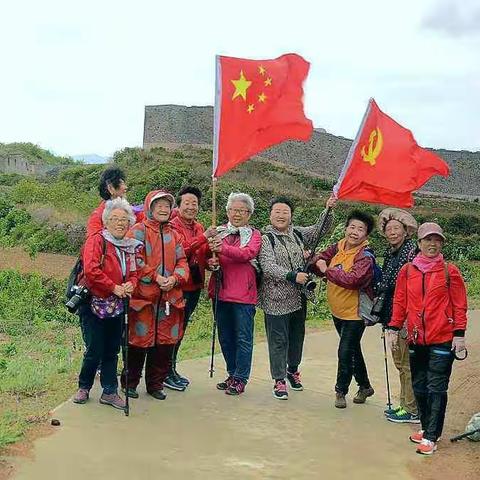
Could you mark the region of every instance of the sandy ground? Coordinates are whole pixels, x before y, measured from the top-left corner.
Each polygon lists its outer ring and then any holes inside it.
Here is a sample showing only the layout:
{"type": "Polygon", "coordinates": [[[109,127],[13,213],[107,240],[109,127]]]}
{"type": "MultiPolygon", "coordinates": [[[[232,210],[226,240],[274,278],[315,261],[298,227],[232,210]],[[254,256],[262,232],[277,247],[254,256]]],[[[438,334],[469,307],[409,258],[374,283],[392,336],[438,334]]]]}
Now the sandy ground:
{"type": "MultiPolygon", "coordinates": [[[[478,479],[480,444],[464,441],[452,445],[447,438],[463,430],[470,416],[479,409],[480,394],[479,383],[480,312],[472,312],[469,336],[470,355],[467,361],[455,364],[445,431],[437,453],[427,458],[414,454],[415,446],[407,440],[414,426],[390,424],[383,417],[385,394],[382,350],[378,330],[369,329],[364,339],[365,356],[376,394],[364,405],[353,405],[350,397],[347,410],[334,409],[332,388],[335,374],[337,337],[333,331],[314,333],[307,337],[303,371],[305,392],[290,392],[289,401],[281,402],[271,396],[266,344],[256,346],[252,379],[245,394],[238,398],[231,398],[216,390],[213,384],[224,376],[222,358],[217,358],[217,372],[214,381],[207,378],[208,359],[183,362],[180,369],[192,379],[192,385],[186,393],[171,392],[166,402],[159,402],[146,395],[142,386],[140,399],[132,401],[131,417],[127,418],[121,412],[98,404],[98,387],[87,405],[79,406],[67,402],[52,415],[63,423],[53,434],[33,441],[33,455],[7,458],[16,468],[11,478],[18,480],[39,478],[76,480],[82,478],[126,479],[151,478],[159,473],[170,479],[218,479],[227,477],[231,479],[345,479],[478,479]]],[[[396,376],[392,369],[393,390],[397,392],[396,376]]]]}

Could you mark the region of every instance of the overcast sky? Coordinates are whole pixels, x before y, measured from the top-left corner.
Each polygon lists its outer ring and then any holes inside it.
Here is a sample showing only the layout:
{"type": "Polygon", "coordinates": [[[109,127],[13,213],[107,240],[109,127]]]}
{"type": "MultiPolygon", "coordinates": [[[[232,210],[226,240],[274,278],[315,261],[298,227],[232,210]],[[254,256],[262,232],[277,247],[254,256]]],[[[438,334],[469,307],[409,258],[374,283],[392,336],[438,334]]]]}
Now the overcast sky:
{"type": "Polygon", "coordinates": [[[0,48],[2,63],[0,74],[0,142],[29,141],[62,154],[98,153],[105,156],[126,146],[142,146],[144,105],[172,103],[188,105],[212,105],[214,96],[214,54],[263,59],[272,58],[288,52],[299,53],[311,63],[305,98],[306,111],[316,127],[323,127],[329,132],[351,138],[355,136],[369,97],[373,96],[383,110],[412,131],[420,145],[455,149],[480,150],[480,0],[335,0],[278,0],[272,1],[250,0],[224,1],[219,0],[121,1],[17,0],[0,6],[0,48]]]}

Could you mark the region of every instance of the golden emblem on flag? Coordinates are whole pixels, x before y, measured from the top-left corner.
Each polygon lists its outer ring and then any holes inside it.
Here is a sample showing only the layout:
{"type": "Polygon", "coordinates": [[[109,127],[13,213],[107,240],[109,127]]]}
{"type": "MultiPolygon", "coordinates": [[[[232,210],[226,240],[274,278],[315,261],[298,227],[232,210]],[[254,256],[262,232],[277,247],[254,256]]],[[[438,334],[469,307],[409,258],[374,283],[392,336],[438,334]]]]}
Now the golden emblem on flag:
{"type": "Polygon", "coordinates": [[[368,146],[364,144],[361,150],[361,155],[364,161],[368,163],[372,166],[376,165],[376,160],[380,154],[382,150],[383,146],[383,136],[380,129],[376,128],[370,133],[369,138],[368,146]]]}

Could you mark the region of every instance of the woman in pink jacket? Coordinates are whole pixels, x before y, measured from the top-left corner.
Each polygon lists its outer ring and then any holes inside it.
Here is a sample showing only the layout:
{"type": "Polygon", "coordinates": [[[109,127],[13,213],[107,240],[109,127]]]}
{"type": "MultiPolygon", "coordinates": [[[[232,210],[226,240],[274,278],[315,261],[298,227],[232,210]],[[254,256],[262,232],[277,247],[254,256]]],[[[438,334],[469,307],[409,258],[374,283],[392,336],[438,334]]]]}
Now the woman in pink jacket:
{"type": "MultiPolygon", "coordinates": [[[[218,235],[209,240],[210,249],[219,256],[209,261],[210,266],[219,265],[221,269],[221,284],[219,290],[217,308],[217,315],[218,335],[228,374],[228,379],[216,385],[218,389],[230,395],[238,395],[244,392],[250,373],[252,360],[255,307],[257,299],[256,270],[252,263],[257,256],[261,247],[261,235],[259,231],[249,226],[248,223],[254,210],[254,201],[248,194],[240,193],[231,193],[228,198],[226,209],[228,218],[228,224],[217,228],[218,235]]],[[[212,275],[209,286],[210,298],[214,297],[216,275],[212,275]]]]}

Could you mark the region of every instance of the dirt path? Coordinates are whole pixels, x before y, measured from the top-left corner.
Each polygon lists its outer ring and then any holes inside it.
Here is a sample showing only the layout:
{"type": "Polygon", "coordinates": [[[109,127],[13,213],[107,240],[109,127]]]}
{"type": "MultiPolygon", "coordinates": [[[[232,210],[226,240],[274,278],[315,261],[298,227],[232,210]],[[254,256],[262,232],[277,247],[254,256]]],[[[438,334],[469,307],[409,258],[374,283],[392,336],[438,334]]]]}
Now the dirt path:
{"type": "MultiPolygon", "coordinates": [[[[335,377],[337,339],[334,331],[311,334],[307,337],[303,371],[306,390],[302,392],[291,392],[288,402],[279,402],[272,397],[268,371],[268,358],[265,344],[256,345],[253,376],[243,397],[235,398],[228,397],[215,389],[214,385],[223,375],[221,359],[217,359],[218,369],[214,381],[207,378],[208,359],[183,362],[180,369],[192,379],[192,387],[185,393],[169,392],[169,398],[164,402],[155,401],[141,389],[140,399],[132,401],[131,417],[127,418],[120,412],[98,404],[99,388],[93,392],[91,401],[83,407],[68,402],[53,414],[63,422],[53,435],[35,440],[33,458],[10,458],[16,467],[15,480],[38,478],[58,479],[97,478],[114,479],[151,478],[160,471],[167,478],[221,479],[316,479],[320,477],[331,480],[348,478],[363,479],[478,479],[479,444],[468,443],[450,444],[448,436],[463,430],[468,418],[479,409],[480,394],[479,383],[480,312],[473,312],[469,334],[470,356],[467,362],[455,364],[444,438],[435,456],[427,458],[414,454],[415,446],[407,440],[413,426],[392,424],[385,421],[382,412],[385,404],[383,358],[378,329],[369,329],[364,340],[365,356],[376,395],[364,405],[353,405],[350,397],[345,411],[334,409],[332,386],[335,377]]],[[[398,391],[396,376],[392,370],[393,390],[398,391]]]]}
{"type": "Polygon", "coordinates": [[[15,269],[23,273],[37,272],[47,277],[57,278],[62,279],[67,278],[76,260],[76,257],[65,255],[56,254],[40,253],[33,259],[21,247],[16,247],[8,249],[0,248],[0,270],[11,269],[15,269]]]}

